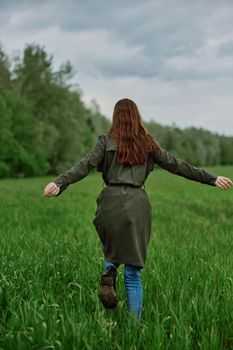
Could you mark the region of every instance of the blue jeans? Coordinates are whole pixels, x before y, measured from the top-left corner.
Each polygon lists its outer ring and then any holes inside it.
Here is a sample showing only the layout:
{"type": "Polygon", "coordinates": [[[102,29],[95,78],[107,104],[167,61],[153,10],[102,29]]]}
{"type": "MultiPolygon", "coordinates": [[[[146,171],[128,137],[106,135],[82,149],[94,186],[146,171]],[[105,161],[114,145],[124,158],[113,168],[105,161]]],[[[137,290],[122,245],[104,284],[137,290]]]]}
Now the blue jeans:
{"type": "MultiPolygon", "coordinates": [[[[130,265],[125,265],[124,270],[124,282],[126,293],[128,309],[130,313],[130,315],[132,319],[136,317],[137,320],[140,320],[141,316],[142,306],[142,298],[143,296],[142,289],[141,268],[130,265]]],[[[105,259],[104,262],[104,266],[106,271],[109,267],[114,267],[116,270],[119,266],[120,265],[109,260],[105,259]]]]}

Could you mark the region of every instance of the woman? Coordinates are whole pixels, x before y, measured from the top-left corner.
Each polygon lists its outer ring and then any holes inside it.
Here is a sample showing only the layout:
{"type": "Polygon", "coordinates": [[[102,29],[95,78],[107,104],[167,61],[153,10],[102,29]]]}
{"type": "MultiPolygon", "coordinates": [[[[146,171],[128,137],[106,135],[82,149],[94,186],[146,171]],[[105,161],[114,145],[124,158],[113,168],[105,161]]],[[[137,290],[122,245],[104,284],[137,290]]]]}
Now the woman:
{"type": "Polygon", "coordinates": [[[183,160],[177,159],[170,153],[161,148],[150,133],[144,128],[137,105],[131,99],[122,99],[117,102],[114,108],[112,125],[107,135],[100,135],[94,148],[68,171],[59,176],[45,187],[44,197],[58,196],[71,184],[79,181],[89,174],[90,170],[94,168],[101,172],[106,186],[100,193],[97,199],[97,208],[93,222],[103,246],[105,271],[101,277],[100,299],[106,308],[116,308],[116,273],[119,265],[124,263],[124,281],[128,307],[131,317],[140,320],[142,307],[142,291],[141,270],[144,266],[146,260],[147,250],[151,232],[151,205],[146,192],[142,187],[146,179],[156,164],[174,174],[208,185],[217,186],[222,189],[229,189],[233,182],[228,178],[210,173],[200,168],[195,167],[183,160]]]}

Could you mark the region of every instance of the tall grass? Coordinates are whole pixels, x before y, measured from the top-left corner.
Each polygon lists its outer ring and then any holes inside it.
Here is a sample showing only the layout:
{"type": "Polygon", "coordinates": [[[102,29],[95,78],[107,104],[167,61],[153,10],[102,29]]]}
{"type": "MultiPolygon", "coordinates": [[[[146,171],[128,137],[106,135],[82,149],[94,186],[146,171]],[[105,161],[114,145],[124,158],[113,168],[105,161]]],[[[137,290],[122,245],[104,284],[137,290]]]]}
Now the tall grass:
{"type": "MultiPolygon", "coordinates": [[[[146,265],[143,271],[143,309],[141,327],[135,328],[130,327],[123,283],[123,266],[119,267],[117,284],[118,298],[118,306],[115,311],[105,310],[98,300],[99,278],[103,268],[103,257],[100,243],[92,222],[96,207],[96,198],[102,187],[102,180],[99,174],[93,173],[82,181],[71,186],[57,198],[44,198],[42,195],[44,187],[52,178],[41,178],[0,181],[1,210],[0,223],[1,236],[0,249],[0,295],[1,299],[0,348],[5,349],[170,349],[233,349],[233,224],[232,219],[233,209],[233,190],[228,191],[187,180],[164,171],[154,171],[146,182],[146,190],[151,201],[153,209],[153,227],[146,265]]],[[[233,167],[208,168],[215,173],[233,178],[233,167]]]]}

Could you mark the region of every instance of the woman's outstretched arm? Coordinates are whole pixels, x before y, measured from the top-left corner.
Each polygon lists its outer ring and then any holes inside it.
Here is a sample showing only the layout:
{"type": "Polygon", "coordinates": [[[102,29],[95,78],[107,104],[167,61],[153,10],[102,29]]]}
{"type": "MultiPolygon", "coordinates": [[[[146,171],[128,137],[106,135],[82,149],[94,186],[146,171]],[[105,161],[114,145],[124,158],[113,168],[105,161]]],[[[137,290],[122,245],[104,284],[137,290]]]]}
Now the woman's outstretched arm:
{"type": "Polygon", "coordinates": [[[215,186],[226,189],[232,185],[232,181],[229,179],[222,176],[219,176],[213,173],[207,171],[201,168],[196,167],[186,161],[179,159],[177,159],[174,155],[160,147],[162,154],[156,151],[154,162],[160,166],[164,169],[174,174],[187,178],[187,179],[210,185],[215,186]]]}
{"type": "Polygon", "coordinates": [[[92,150],[83,158],[67,171],[61,174],[52,182],[47,185],[44,190],[44,196],[48,197],[51,196],[57,196],[61,194],[69,185],[81,180],[88,175],[90,171],[100,163],[104,157],[105,143],[104,135],[100,135],[96,144],[92,150]]]}

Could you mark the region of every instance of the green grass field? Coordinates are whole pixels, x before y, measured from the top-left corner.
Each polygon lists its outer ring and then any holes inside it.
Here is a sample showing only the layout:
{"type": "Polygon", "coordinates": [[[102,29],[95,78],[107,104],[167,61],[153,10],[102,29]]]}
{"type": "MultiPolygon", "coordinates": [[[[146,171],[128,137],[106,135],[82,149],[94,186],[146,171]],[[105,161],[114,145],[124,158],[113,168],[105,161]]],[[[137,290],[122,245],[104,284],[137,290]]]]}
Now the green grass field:
{"type": "MultiPolygon", "coordinates": [[[[92,173],[82,181],[72,185],[57,198],[43,198],[43,188],[54,178],[13,179],[0,181],[1,210],[0,223],[1,236],[0,255],[0,290],[1,304],[0,349],[28,349],[170,349],[174,350],[195,349],[233,349],[233,188],[227,191],[185,179],[160,170],[155,170],[149,177],[146,184],[146,190],[151,201],[153,209],[153,229],[146,266],[142,271],[144,296],[141,329],[131,329],[128,318],[123,281],[123,265],[119,268],[117,285],[118,295],[118,308],[113,311],[104,309],[98,299],[99,278],[103,268],[103,258],[101,246],[92,222],[96,207],[96,198],[102,187],[101,174],[92,173]]],[[[204,168],[217,174],[233,178],[233,166],[219,168],[204,168]]]]}

